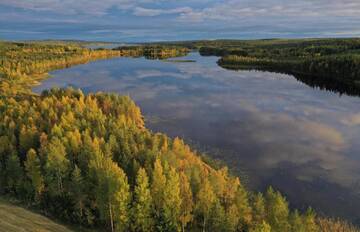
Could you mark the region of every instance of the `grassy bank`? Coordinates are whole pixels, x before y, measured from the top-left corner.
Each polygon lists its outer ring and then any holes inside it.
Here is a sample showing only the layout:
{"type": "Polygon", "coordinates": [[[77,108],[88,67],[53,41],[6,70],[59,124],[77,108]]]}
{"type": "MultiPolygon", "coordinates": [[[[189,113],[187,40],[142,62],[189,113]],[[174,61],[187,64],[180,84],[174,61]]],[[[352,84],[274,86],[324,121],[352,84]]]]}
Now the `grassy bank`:
{"type": "Polygon", "coordinates": [[[55,222],[46,217],[11,203],[4,199],[0,199],[0,232],[14,232],[27,231],[32,232],[36,231],[49,232],[64,232],[79,231],[77,230],[72,230],[65,226],[55,222]]]}

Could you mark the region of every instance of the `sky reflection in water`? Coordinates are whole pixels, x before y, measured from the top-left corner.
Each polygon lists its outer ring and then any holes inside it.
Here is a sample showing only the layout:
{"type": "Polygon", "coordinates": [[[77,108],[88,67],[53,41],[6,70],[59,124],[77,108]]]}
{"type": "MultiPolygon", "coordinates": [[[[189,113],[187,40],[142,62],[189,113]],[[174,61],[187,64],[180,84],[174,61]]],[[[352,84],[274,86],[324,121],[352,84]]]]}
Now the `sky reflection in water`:
{"type": "Polygon", "coordinates": [[[53,78],[47,80],[33,90],[38,91],[56,86],[61,87],[72,86],[80,88],[86,92],[104,91],[130,95],[141,108],[147,122],[147,126],[153,130],[164,132],[172,136],[181,136],[194,143],[199,145],[200,149],[209,151],[212,156],[225,160],[229,165],[249,178],[248,183],[251,188],[261,189],[270,184],[286,193],[291,202],[298,207],[310,204],[329,214],[356,219],[360,212],[360,139],[360,97],[340,96],[334,93],[313,89],[298,81],[291,76],[266,72],[228,71],[216,66],[217,57],[202,57],[192,52],[188,57],[179,59],[195,59],[195,63],[176,63],[148,60],[141,58],[119,58],[96,62],[53,72],[53,78]]]}

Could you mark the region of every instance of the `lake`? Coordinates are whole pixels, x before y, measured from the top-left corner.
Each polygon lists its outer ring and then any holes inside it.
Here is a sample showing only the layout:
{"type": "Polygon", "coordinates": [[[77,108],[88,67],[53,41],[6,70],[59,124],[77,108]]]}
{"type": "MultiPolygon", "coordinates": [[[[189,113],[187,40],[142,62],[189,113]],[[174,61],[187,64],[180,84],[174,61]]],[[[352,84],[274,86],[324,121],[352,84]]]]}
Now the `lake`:
{"type": "Polygon", "coordinates": [[[310,87],[289,75],[255,71],[232,71],[223,69],[216,64],[217,57],[203,57],[196,53],[191,53],[187,56],[175,60],[193,60],[197,62],[167,62],[142,58],[117,58],[99,61],[51,72],[52,78],[43,81],[41,85],[34,88],[35,93],[53,87],[64,87],[71,86],[82,89],[85,93],[101,91],[118,93],[131,96],[140,107],[145,118],[147,127],[154,131],[163,132],[173,137],[178,136],[183,138],[195,148],[207,153],[211,157],[223,160],[235,173],[240,175],[248,188],[255,190],[264,190],[266,186],[271,185],[280,190],[294,206],[302,209],[308,205],[328,215],[345,217],[359,223],[360,221],[360,98],[310,87]]]}

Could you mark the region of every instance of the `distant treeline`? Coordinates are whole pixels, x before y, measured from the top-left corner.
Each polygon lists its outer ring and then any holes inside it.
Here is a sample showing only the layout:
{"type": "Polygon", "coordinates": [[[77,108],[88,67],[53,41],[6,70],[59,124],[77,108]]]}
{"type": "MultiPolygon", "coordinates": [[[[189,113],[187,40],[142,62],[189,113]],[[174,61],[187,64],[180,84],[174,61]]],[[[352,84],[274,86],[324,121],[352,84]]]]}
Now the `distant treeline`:
{"type": "Polygon", "coordinates": [[[233,69],[249,68],[256,69],[282,72],[289,73],[296,73],[324,78],[335,79],[345,82],[352,82],[360,85],[360,55],[334,55],[309,59],[290,60],[282,59],[260,58],[244,56],[231,55],[223,57],[218,61],[218,64],[223,67],[233,69]]]}
{"type": "Polygon", "coordinates": [[[126,46],[116,48],[113,50],[118,50],[135,54],[138,56],[143,56],[148,59],[165,59],[169,58],[174,57],[184,56],[188,54],[190,50],[188,48],[177,46],[169,46],[151,45],[153,46],[147,45],[142,45],[140,46],[126,46]]]}
{"type": "Polygon", "coordinates": [[[360,88],[360,39],[310,39],[308,40],[269,40],[247,41],[217,41],[199,42],[194,46],[198,46],[200,54],[220,56],[219,65],[225,68],[238,69],[256,69],[282,72],[292,74],[299,74],[311,76],[331,81],[335,79],[341,82],[348,83],[352,83],[355,87],[360,88]]]}
{"type": "Polygon", "coordinates": [[[0,88],[1,92],[11,95],[21,93],[30,93],[30,87],[46,77],[48,72],[53,70],[65,68],[69,67],[73,65],[81,64],[100,59],[106,59],[114,57],[126,56],[135,57],[144,56],[150,59],[165,59],[171,57],[186,55],[189,49],[176,47],[164,47],[136,46],[122,47],[115,49],[89,49],[70,43],[62,44],[58,42],[56,44],[43,42],[39,43],[20,43],[0,42],[0,88]]]}

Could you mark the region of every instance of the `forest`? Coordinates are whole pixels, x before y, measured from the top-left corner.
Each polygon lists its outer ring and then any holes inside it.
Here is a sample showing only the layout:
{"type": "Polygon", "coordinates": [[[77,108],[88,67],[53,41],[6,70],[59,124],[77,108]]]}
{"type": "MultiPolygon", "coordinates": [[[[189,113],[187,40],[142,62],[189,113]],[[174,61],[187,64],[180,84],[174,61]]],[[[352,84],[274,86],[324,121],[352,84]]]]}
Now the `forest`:
{"type": "Polygon", "coordinates": [[[180,46],[174,46],[152,45],[138,45],[136,46],[123,46],[116,48],[112,49],[117,51],[119,51],[118,50],[123,52],[124,53],[129,53],[138,56],[142,56],[148,59],[164,59],[183,56],[187,55],[190,51],[188,48],[180,46]]]}
{"type": "Polygon", "coordinates": [[[169,43],[169,45],[177,45],[199,50],[200,54],[206,56],[213,55],[221,57],[218,63],[221,67],[231,69],[253,69],[285,73],[302,77],[311,77],[316,82],[322,81],[322,85],[335,81],[342,83],[352,92],[356,89],[358,94],[360,87],[360,39],[356,38],[348,39],[276,39],[254,40],[225,40],[203,41],[179,42],[169,43]]]}
{"type": "Polygon", "coordinates": [[[3,94],[12,95],[23,93],[26,94],[31,94],[30,87],[37,84],[40,81],[48,77],[47,73],[52,70],[66,68],[74,65],[86,63],[94,60],[125,56],[136,57],[144,56],[149,59],[164,59],[177,56],[186,55],[189,50],[187,48],[168,46],[169,47],[149,46],[141,46],[121,47],[114,49],[90,49],[83,47],[89,43],[79,45],[80,42],[70,42],[52,41],[50,42],[44,41],[39,42],[23,43],[0,42],[0,78],[2,79],[0,89],[3,94]]]}
{"type": "Polygon", "coordinates": [[[189,50],[171,47],[133,48],[110,50],[92,50],[67,44],[61,45],[0,43],[1,77],[0,118],[0,194],[20,200],[25,204],[41,210],[45,214],[66,222],[101,231],[197,231],[288,232],[352,232],[359,231],[356,227],[339,219],[330,219],[317,214],[310,208],[303,211],[291,209],[285,197],[279,192],[271,187],[264,193],[249,191],[239,178],[232,175],[226,166],[218,166],[202,158],[202,154],[194,150],[179,138],[170,138],[164,134],[154,133],[147,129],[140,109],[129,97],[103,93],[85,94],[80,90],[72,89],[54,89],[46,91],[39,95],[32,93],[30,86],[41,76],[52,70],[86,62],[116,56],[135,56],[149,54],[153,56],[167,57],[171,54],[176,56],[189,50]]]}

